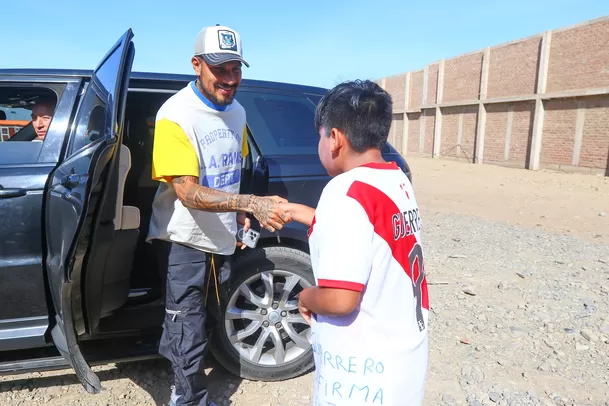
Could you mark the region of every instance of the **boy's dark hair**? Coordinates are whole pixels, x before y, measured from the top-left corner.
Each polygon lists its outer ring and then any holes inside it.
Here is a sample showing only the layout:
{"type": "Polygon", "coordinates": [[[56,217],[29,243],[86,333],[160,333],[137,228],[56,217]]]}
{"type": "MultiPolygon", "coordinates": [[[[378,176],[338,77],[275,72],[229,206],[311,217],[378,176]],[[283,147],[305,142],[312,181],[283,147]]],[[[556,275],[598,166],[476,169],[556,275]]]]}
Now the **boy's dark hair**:
{"type": "Polygon", "coordinates": [[[323,97],[316,108],[315,119],[315,126],[318,131],[323,127],[328,135],[332,128],[336,128],[344,132],[352,147],[355,152],[362,153],[370,149],[381,149],[385,147],[392,122],[392,100],[390,95],[374,82],[367,80],[356,80],[337,85],[323,97]]]}

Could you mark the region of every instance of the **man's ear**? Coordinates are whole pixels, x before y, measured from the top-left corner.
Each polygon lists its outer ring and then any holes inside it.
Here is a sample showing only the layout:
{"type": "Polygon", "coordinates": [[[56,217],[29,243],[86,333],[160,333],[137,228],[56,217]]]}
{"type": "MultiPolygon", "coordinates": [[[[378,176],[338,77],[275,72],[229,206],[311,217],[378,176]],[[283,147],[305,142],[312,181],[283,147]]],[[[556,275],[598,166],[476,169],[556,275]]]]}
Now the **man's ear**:
{"type": "Polygon", "coordinates": [[[200,76],[202,67],[201,65],[201,61],[197,56],[193,56],[191,60],[192,65],[194,70],[196,74],[196,76],[200,76]]]}
{"type": "Polygon", "coordinates": [[[334,153],[338,153],[338,151],[346,147],[346,138],[344,132],[336,128],[332,128],[329,136],[332,148],[332,152],[334,153]]]}

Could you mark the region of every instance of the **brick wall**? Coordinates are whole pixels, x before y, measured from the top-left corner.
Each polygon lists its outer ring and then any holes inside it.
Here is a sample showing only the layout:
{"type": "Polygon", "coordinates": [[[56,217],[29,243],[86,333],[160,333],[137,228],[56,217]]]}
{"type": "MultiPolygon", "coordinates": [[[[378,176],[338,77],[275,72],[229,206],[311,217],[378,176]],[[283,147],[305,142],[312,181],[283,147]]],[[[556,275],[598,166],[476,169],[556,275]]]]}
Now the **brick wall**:
{"type": "Polygon", "coordinates": [[[541,37],[537,37],[530,39],[517,42],[502,46],[491,48],[490,53],[488,85],[488,98],[503,97],[523,95],[530,95],[535,93],[541,41],[541,37]]]}
{"type": "Polygon", "coordinates": [[[403,124],[403,114],[394,114],[392,122],[392,126],[390,131],[389,140],[390,143],[398,152],[403,153],[402,148],[403,124]]]}
{"type": "Polygon", "coordinates": [[[422,153],[439,158],[464,159],[470,162],[496,164],[529,169],[554,168],[602,173],[609,177],[609,16],[579,24],[431,63],[424,68],[410,73],[409,90],[406,95],[406,73],[397,74],[382,81],[394,99],[394,121],[390,139],[399,151],[402,147],[402,137],[408,136],[408,148],[401,154],[422,153]],[[436,114],[440,114],[439,144],[434,151],[434,139],[436,114]],[[540,126],[534,126],[535,119],[539,121],[540,126]],[[409,124],[404,128],[405,118],[409,124]]]}
{"type": "Polygon", "coordinates": [[[572,29],[553,33],[551,41],[549,70],[548,75],[548,91],[552,92],[581,89],[605,87],[609,86],[609,20],[604,20],[572,29]]]}
{"type": "Polygon", "coordinates": [[[455,158],[459,157],[459,149],[460,139],[462,135],[462,128],[460,130],[460,122],[462,127],[462,117],[460,120],[461,111],[461,107],[451,107],[442,109],[442,124],[440,150],[440,156],[455,158]]]}
{"type": "Polygon", "coordinates": [[[436,104],[437,100],[438,78],[439,66],[438,64],[433,64],[428,67],[428,75],[427,98],[427,102],[430,104],[436,104]]]}
{"type": "Polygon", "coordinates": [[[444,74],[444,81],[443,98],[442,102],[464,101],[471,100],[477,100],[479,95],[480,79],[482,63],[482,53],[476,53],[478,54],[468,55],[445,61],[444,74]]]}
{"type": "Polygon", "coordinates": [[[408,150],[405,154],[402,150],[402,154],[406,155],[409,153],[420,153],[420,123],[421,113],[412,113],[407,115],[408,123],[409,126],[408,131],[408,150]]]}
{"type": "Polygon", "coordinates": [[[424,124],[425,128],[423,148],[423,154],[432,154],[433,150],[433,143],[435,128],[435,124],[436,110],[427,110],[424,119],[424,124]]]}
{"type": "Polygon", "coordinates": [[[394,112],[403,112],[405,105],[405,75],[401,74],[387,78],[385,82],[385,89],[392,95],[393,107],[394,112]]]}
{"type": "Polygon", "coordinates": [[[450,107],[442,109],[442,123],[440,156],[466,160],[473,163],[477,118],[478,111],[477,107],[467,106],[461,107],[450,107]]]}
{"type": "Polygon", "coordinates": [[[412,72],[411,77],[409,109],[420,109],[422,103],[423,95],[424,73],[421,69],[421,71],[412,72]]]}
{"type": "Polygon", "coordinates": [[[541,152],[541,163],[548,165],[571,165],[576,126],[576,116],[577,102],[573,100],[551,100],[545,103],[545,116],[541,152]]]}
{"type": "Polygon", "coordinates": [[[519,167],[524,168],[528,167],[532,136],[535,102],[523,102],[517,103],[513,106],[512,128],[509,146],[508,157],[507,162],[514,163],[519,167]]]}
{"type": "Polygon", "coordinates": [[[593,167],[602,168],[605,164],[609,169],[609,157],[607,153],[609,150],[609,97],[592,97],[582,99],[585,118],[583,122],[583,128],[582,141],[579,161],[579,165],[585,167],[593,167]]]}
{"type": "Polygon", "coordinates": [[[484,160],[487,162],[499,163],[505,161],[505,154],[509,111],[511,107],[508,103],[502,103],[500,104],[493,104],[486,106],[486,130],[484,144],[484,160]]]}
{"type": "Polygon", "coordinates": [[[521,168],[527,168],[528,158],[530,150],[530,143],[532,135],[534,112],[534,103],[530,102],[521,102],[519,103],[499,103],[486,106],[487,117],[486,122],[486,131],[484,145],[484,159],[486,162],[521,168]]]}
{"type": "Polygon", "coordinates": [[[477,106],[464,106],[462,109],[463,122],[461,148],[460,146],[461,156],[470,162],[474,162],[475,153],[476,133],[477,120],[478,110],[477,106]]]}

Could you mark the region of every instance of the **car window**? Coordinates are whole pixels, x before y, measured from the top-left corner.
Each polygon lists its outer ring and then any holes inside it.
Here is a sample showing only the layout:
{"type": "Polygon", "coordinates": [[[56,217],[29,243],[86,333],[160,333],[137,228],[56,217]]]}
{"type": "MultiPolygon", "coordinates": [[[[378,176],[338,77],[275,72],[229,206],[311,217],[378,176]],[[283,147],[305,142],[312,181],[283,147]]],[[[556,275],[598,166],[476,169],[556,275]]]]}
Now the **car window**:
{"type": "MultiPolygon", "coordinates": [[[[292,95],[261,93],[245,91],[238,93],[237,98],[246,110],[247,120],[253,135],[263,154],[270,155],[310,154],[317,155],[318,151],[319,134],[314,127],[314,119],[316,107],[323,95],[292,95]]],[[[392,152],[391,147],[387,143],[382,152],[387,153],[392,152]]]]}
{"type": "Polygon", "coordinates": [[[0,164],[24,164],[37,162],[43,144],[47,133],[51,127],[58,99],[57,93],[53,89],[42,86],[36,86],[25,84],[0,84],[0,164]]]}
{"type": "Polygon", "coordinates": [[[312,102],[317,106],[321,100],[321,98],[324,96],[320,95],[310,95],[310,94],[306,96],[312,101],[310,102],[312,102]]]}
{"type": "Polygon", "coordinates": [[[314,127],[314,117],[317,100],[301,95],[272,94],[244,91],[237,94],[238,102],[243,105],[247,114],[247,121],[252,133],[262,152],[268,155],[282,154],[317,154],[319,136],[314,127]]]}
{"type": "Polygon", "coordinates": [[[5,107],[0,107],[0,131],[1,141],[7,141],[28,124],[31,120],[31,111],[21,107],[13,107],[9,106],[5,107]]]}
{"type": "Polygon", "coordinates": [[[76,130],[72,138],[69,155],[94,142],[104,136],[107,120],[106,116],[107,112],[106,104],[101,99],[95,92],[88,92],[80,108],[80,112],[77,119],[76,130]]]}

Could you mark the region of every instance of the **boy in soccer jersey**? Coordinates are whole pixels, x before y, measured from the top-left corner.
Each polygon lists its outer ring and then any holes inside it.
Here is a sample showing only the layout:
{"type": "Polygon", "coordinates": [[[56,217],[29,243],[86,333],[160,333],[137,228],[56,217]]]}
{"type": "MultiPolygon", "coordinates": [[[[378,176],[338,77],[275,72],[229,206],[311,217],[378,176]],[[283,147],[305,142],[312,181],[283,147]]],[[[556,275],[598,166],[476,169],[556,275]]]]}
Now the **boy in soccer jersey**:
{"type": "Polygon", "coordinates": [[[316,368],[314,405],[401,405],[421,405],[427,374],[428,352],[428,295],[420,236],[421,222],[413,188],[407,177],[394,162],[384,162],[381,152],[387,141],[392,119],[392,101],[390,95],[372,81],[355,81],[337,85],[319,102],[315,117],[315,125],[320,134],[318,152],[323,165],[332,179],[324,189],[316,209],[293,203],[281,203],[294,220],[309,226],[311,260],[317,286],[305,289],[299,295],[299,311],[311,326],[316,368]]]}

